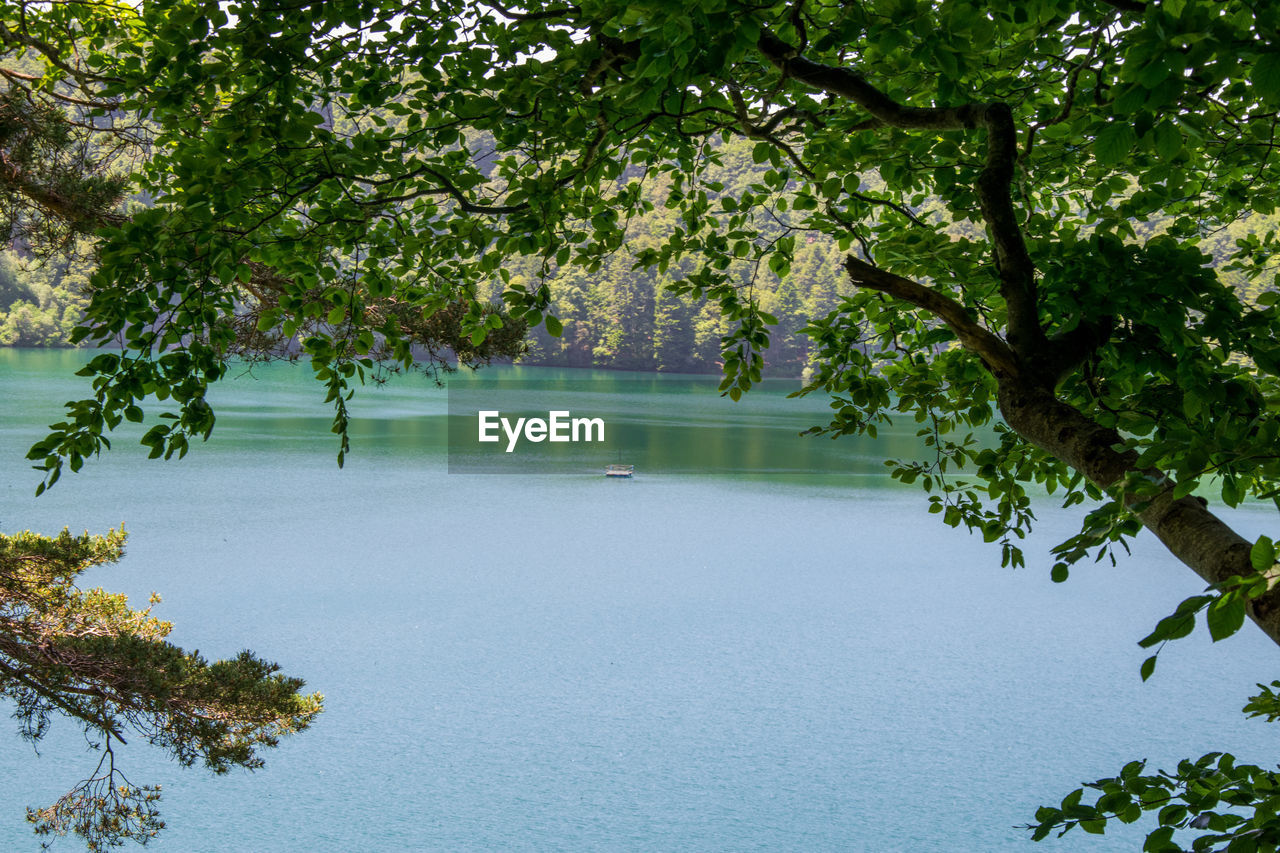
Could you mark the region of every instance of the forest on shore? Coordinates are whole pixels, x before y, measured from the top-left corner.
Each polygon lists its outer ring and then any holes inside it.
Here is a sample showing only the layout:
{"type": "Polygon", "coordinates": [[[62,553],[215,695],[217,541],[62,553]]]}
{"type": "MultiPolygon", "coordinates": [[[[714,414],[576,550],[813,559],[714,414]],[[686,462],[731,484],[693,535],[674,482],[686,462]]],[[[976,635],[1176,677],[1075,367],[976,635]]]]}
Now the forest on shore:
{"type": "MultiPolygon", "coordinates": [[[[575,266],[561,271],[552,259],[515,258],[505,264],[511,283],[528,287],[545,279],[551,290],[553,312],[563,323],[563,334],[553,338],[543,324],[529,331],[523,364],[687,373],[719,372],[721,337],[731,330],[717,305],[674,293],[668,287],[695,271],[690,260],[661,272],[635,266],[633,258],[647,248],[655,248],[682,225],[670,187],[655,181],[640,187],[653,209],[628,223],[628,252],[617,252],[598,270],[592,273],[575,266]]],[[[780,227],[772,239],[792,241],[794,259],[783,277],[767,265],[740,264],[743,286],[752,288],[762,310],[777,319],[765,357],[767,375],[799,376],[809,362],[809,339],[800,332],[807,323],[834,311],[850,289],[841,264],[845,253],[830,237],[814,232],[789,232],[780,227]]],[[[29,257],[14,247],[0,253],[0,347],[66,347],[88,301],[86,290],[92,270],[83,248],[46,258],[29,257]]],[[[1240,246],[1258,242],[1258,235],[1275,226],[1280,214],[1255,214],[1249,219],[1231,223],[1199,242],[1220,277],[1251,302],[1268,286],[1222,264],[1240,246]]],[[[719,204],[763,191],[770,179],[770,165],[756,161],[750,139],[719,144],[709,174],[722,190],[707,200],[719,204]]],[[[1140,243],[1165,230],[1166,222],[1133,222],[1133,239],[1140,243]]],[[[931,218],[932,201],[924,198],[914,212],[927,223],[931,218]]],[[[873,196],[882,183],[875,174],[863,178],[863,189],[873,196]]],[[[494,280],[483,297],[498,303],[501,282],[494,280]]],[[[1094,193],[1113,191],[1103,184],[1094,193]]],[[[954,235],[980,239],[979,233],[954,235]]]]}

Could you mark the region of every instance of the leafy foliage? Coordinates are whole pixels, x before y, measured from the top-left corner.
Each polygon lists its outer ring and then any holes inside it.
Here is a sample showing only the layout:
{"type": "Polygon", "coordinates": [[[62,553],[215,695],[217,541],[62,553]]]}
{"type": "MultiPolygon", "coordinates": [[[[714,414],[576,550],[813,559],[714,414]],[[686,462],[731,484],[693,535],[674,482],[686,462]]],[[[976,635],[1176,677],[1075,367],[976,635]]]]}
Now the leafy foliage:
{"type": "Polygon", "coordinates": [[[88,264],[75,253],[67,253],[60,257],[40,261],[29,259],[25,261],[8,252],[0,255],[0,346],[66,346],[89,300],[86,295],[88,264]]]}
{"type": "Polygon", "coordinates": [[[1141,850],[1151,853],[1177,853],[1184,850],[1253,853],[1275,849],[1280,843],[1280,818],[1276,817],[1280,801],[1280,774],[1256,766],[1237,764],[1230,754],[1210,753],[1195,761],[1183,760],[1174,772],[1145,773],[1145,762],[1137,761],[1127,764],[1116,777],[1098,780],[1068,794],[1058,807],[1043,807],[1035,814],[1039,823],[1028,827],[1038,841],[1056,832],[1060,837],[1076,827],[1093,834],[1104,834],[1110,822],[1133,823],[1148,812],[1156,816],[1159,826],[1148,835],[1141,850]],[[1188,849],[1175,840],[1179,831],[1198,831],[1188,849]],[[1097,792],[1092,802],[1084,802],[1085,794],[1097,792]]]}
{"type": "MultiPolygon", "coordinates": [[[[736,400],[759,381],[779,326],[797,321],[765,298],[762,275],[789,281],[811,236],[838,247],[828,272],[848,280],[837,301],[805,318],[815,368],[807,390],[833,398],[828,434],[870,433],[890,418],[912,417],[937,456],[925,464],[889,460],[893,477],[922,484],[941,519],[1001,544],[1006,565],[1027,561],[1017,543],[1035,524],[1029,494],[1038,487],[1088,508],[1079,533],[1055,547],[1049,575],[1062,581],[1082,559],[1111,560],[1145,526],[1209,586],[1153,631],[1148,646],[1186,635],[1202,610],[1215,640],[1237,631],[1247,616],[1280,643],[1280,604],[1273,550],[1239,536],[1208,507],[1279,497],[1280,313],[1274,287],[1276,156],[1280,6],[1239,0],[1032,0],[1015,4],[874,0],[853,4],[684,0],[280,4],[160,0],[135,6],[15,3],[0,34],[6,48],[38,54],[47,73],[23,84],[24,97],[55,99],[71,88],[96,118],[131,117],[149,154],[130,184],[151,206],[101,217],[90,302],[76,340],[123,346],[86,366],[92,389],[30,452],[48,485],[106,445],[106,434],[152,394],[172,406],[143,437],[155,456],[180,456],[215,424],[205,393],[244,342],[247,319],[263,354],[288,341],[307,356],[336,410],[334,427],[346,452],[346,398],[369,371],[415,364],[416,323],[448,318],[450,334],[433,340],[482,360],[531,328],[579,353],[588,339],[622,360],[718,335],[724,394],[736,400]],[[652,323],[584,331],[556,311],[606,297],[627,311],[670,318],[660,337],[652,323]],[[644,289],[602,295],[589,280],[627,264],[713,315],[685,315],[644,289]],[[748,147],[757,172],[742,179],[737,170],[748,147]],[[977,440],[979,428],[996,430],[995,447],[977,440]]],[[[1209,780],[1264,803],[1266,778],[1209,762],[1160,782],[1133,770],[1131,778],[1193,798],[1209,780]]],[[[1230,833],[1238,824],[1196,813],[1186,828],[1230,833]]],[[[1068,819],[1091,831],[1105,827],[1110,805],[1068,819]]]]}
{"type": "Polygon", "coordinates": [[[101,171],[103,164],[90,155],[92,133],[71,123],[57,106],[36,98],[20,87],[10,87],[0,95],[0,152],[4,153],[0,175],[0,233],[35,245],[60,246],[99,227],[120,199],[125,182],[122,177],[101,171]]]}
{"type": "Polygon", "coordinates": [[[172,626],[151,615],[151,608],[131,610],[125,597],[98,589],[80,590],[75,581],[86,569],[118,560],[126,540],[123,531],[74,537],[66,531],[54,539],[27,532],[0,537],[0,695],[14,703],[21,735],[34,742],[44,737],[55,714],[71,718],[102,746],[103,756],[92,775],[51,806],[28,811],[39,835],[77,833],[96,851],[129,839],[145,842],[163,826],[157,811],[159,788],[133,785],[117,767],[112,742],[124,743],[128,731],[167,751],[183,765],[201,764],[218,774],[236,767],[254,769],[263,765],[262,750],[276,745],[281,737],[306,729],[321,708],[321,696],[301,694],[302,680],[279,674],[277,666],[246,652],[230,660],[209,662],[166,641],[172,626]]]}

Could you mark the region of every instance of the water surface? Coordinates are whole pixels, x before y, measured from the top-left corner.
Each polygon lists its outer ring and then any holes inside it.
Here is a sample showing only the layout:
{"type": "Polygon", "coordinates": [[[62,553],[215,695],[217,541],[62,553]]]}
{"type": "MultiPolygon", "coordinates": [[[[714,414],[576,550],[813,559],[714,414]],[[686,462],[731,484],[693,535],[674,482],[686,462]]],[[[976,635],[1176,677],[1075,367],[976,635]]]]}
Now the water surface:
{"type": "MultiPolygon", "coordinates": [[[[131,778],[164,785],[162,851],[662,850],[1135,850],[1142,832],[1031,843],[1017,826],[1075,786],[1145,756],[1156,766],[1221,748],[1260,765],[1277,762],[1275,730],[1238,714],[1254,683],[1280,677],[1275,650],[1254,630],[1213,646],[1200,636],[1166,649],[1154,680],[1140,683],[1138,638],[1201,584],[1146,538],[1120,567],[1081,567],[1064,586],[1049,583],[1047,546],[1071,532],[1077,516],[1046,501],[1025,571],[1000,570],[998,550],[940,524],[913,488],[886,488],[879,447],[863,442],[797,438],[796,431],[820,420],[822,401],[786,401],[782,389],[767,389],[754,410],[711,395],[679,407],[680,379],[590,375],[591,384],[640,418],[676,411],[691,443],[629,481],[608,482],[591,466],[505,475],[447,474],[445,392],[417,376],[357,396],[353,453],[339,471],[322,390],[305,381],[306,368],[271,367],[217,389],[215,438],[180,462],[150,462],[130,438],[37,500],[23,452],[85,387],[72,373],[84,354],[0,350],[0,530],[101,530],[124,523],[131,534],[126,559],[89,580],[143,599],[153,588],[165,596],[158,614],[177,623],[173,640],[215,658],[249,646],[327,695],[327,710],[312,729],[270,753],[264,771],[212,777],[132,744],[124,753],[131,778]],[[740,472],[689,470],[729,423],[750,428],[743,444],[760,450],[740,472]]],[[[92,767],[82,735],[60,720],[37,756],[14,735],[0,749],[0,850],[39,849],[22,819],[25,805],[51,802],[92,767]]],[[[1263,532],[1274,516],[1250,511],[1234,517],[1245,535],[1263,532]]],[[[911,453],[913,425],[890,437],[896,452],[911,453]]]]}

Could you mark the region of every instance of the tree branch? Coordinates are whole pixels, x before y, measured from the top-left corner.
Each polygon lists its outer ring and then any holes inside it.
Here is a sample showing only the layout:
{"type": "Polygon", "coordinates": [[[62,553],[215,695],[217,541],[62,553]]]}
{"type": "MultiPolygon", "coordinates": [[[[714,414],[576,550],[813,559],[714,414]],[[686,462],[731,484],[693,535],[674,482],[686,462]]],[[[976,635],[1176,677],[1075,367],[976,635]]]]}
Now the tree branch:
{"type": "Polygon", "coordinates": [[[1105,4],[1121,11],[1139,14],[1144,14],[1148,5],[1140,0],[1100,0],[1105,4]]]}
{"type": "Polygon", "coordinates": [[[909,303],[938,317],[954,332],[965,347],[979,356],[997,378],[1017,376],[1019,370],[1015,356],[1006,343],[972,318],[962,305],[938,291],[877,267],[851,255],[846,257],[845,266],[852,283],[856,286],[880,292],[909,303]]]}
{"type": "MultiPolygon", "coordinates": [[[[59,689],[50,689],[35,676],[30,676],[0,660],[0,672],[17,681],[58,707],[65,713],[74,718],[89,724],[107,734],[113,736],[123,744],[128,744],[121,736],[117,728],[104,718],[96,717],[68,702],[58,694],[59,689]]],[[[94,694],[87,694],[100,699],[101,697],[94,694]]],[[[84,692],[82,691],[68,691],[61,689],[65,692],[84,692]]]]}
{"type": "Polygon", "coordinates": [[[546,9],[535,13],[523,13],[517,12],[493,0],[486,0],[485,4],[491,7],[504,17],[514,21],[522,22],[564,18],[581,11],[580,7],[573,5],[567,5],[563,7],[546,9]]]}
{"type": "Polygon", "coordinates": [[[1025,244],[1012,201],[1012,184],[1017,158],[1017,142],[1012,110],[1005,103],[969,103],[951,107],[918,108],[901,105],[869,83],[861,73],[847,68],[830,66],[807,59],[772,33],[765,30],[757,43],[762,53],[786,76],[830,94],[851,100],[871,113],[872,117],[887,125],[905,129],[951,130],[985,128],[987,136],[986,158],[977,185],[979,207],[990,232],[1001,282],[1001,292],[1008,308],[1008,344],[1019,357],[1028,357],[1046,343],[1039,321],[1034,267],[1025,244]]]}
{"type": "MultiPolygon", "coordinates": [[[[998,396],[1000,411],[1006,422],[1029,442],[1077,470],[1102,489],[1112,489],[1135,471],[1147,480],[1163,483],[1169,479],[1160,471],[1136,469],[1137,453],[1115,449],[1122,439],[1115,430],[1102,427],[1034,382],[1000,381],[998,396]]],[[[1209,584],[1223,583],[1234,576],[1247,577],[1256,573],[1250,561],[1251,544],[1210,511],[1204,502],[1191,495],[1175,499],[1171,488],[1163,488],[1155,496],[1125,492],[1120,497],[1126,506],[1175,556],[1209,584]]],[[[1280,586],[1273,586],[1270,591],[1249,603],[1250,618],[1275,642],[1280,645],[1280,586]]]]}
{"type": "Polygon", "coordinates": [[[100,82],[118,82],[118,78],[93,74],[72,66],[64,61],[56,47],[25,32],[16,32],[0,21],[0,43],[12,47],[33,49],[42,54],[47,61],[84,87],[89,81],[100,82]]]}

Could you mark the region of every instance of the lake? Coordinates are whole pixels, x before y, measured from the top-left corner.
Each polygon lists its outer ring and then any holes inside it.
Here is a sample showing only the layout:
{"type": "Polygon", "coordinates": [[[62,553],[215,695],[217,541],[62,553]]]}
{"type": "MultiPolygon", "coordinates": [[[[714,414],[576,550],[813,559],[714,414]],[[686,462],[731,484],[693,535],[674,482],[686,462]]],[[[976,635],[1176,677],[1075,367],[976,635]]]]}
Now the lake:
{"type": "MultiPolygon", "coordinates": [[[[881,453],[917,454],[908,423],[876,442],[796,436],[822,419],[822,400],[786,400],[787,386],[767,387],[734,404],[691,378],[499,367],[481,376],[573,388],[576,412],[602,411],[632,443],[616,450],[639,468],[633,481],[607,481],[587,453],[482,473],[449,473],[447,393],[423,377],[402,377],[356,395],[351,455],[340,471],[323,392],[302,367],[274,365],[228,381],[210,396],[220,416],[212,439],[181,461],[148,461],[132,437],[37,499],[24,452],[87,386],[72,374],[86,353],[0,350],[0,532],[129,529],[125,560],[87,579],[141,601],[154,589],[165,597],[156,614],[175,623],[172,639],[213,659],[251,648],[328,697],[315,727],[268,753],[264,770],[221,777],[179,767],[140,742],[120,751],[131,779],[163,784],[161,851],[751,850],[850,851],[1137,850],[1142,827],[1031,844],[1020,826],[1081,782],[1113,774],[1134,757],[1160,767],[1219,748],[1263,766],[1276,763],[1276,729],[1239,714],[1255,683],[1280,677],[1276,649],[1255,629],[1214,645],[1203,631],[1166,649],[1153,680],[1141,683],[1139,638],[1202,584],[1146,536],[1120,566],[1080,566],[1063,586],[1050,583],[1048,547],[1073,531],[1081,513],[1043,499],[1025,570],[1000,569],[999,548],[942,525],[917,489],[887,484],[881,453]]],[[[58,719],[38,755],[13,732],[0,750],[0,850],[39,850],[24,820],[24,806],[50,803],[93,768],[82,733],[58,719]]],[[[1231,517],[1245,536],[1274,529],[1274,513],[1252,508],[1231,517]]]]}

